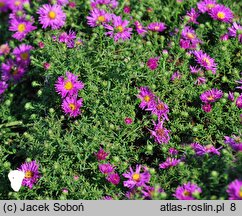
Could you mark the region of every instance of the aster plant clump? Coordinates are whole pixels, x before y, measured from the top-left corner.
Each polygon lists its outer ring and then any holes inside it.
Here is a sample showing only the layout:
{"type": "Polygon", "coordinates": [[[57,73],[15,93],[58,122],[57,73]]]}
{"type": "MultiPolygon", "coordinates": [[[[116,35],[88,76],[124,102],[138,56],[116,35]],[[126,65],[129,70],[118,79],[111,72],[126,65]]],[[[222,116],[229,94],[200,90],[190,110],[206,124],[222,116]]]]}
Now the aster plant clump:
{"type": "Polygon", "coordinates": [[[0,148],[1,174],[0,195],[2,199],[34,199],[47,200],[51,199],[140,200],[162,199],[191,200],[202,200],[219,199],[242,200],[242,194],[242,72],[241,45],[242,41],[241,6],[239,2],[216,0],[173,1],[145,0],[140,1],[128,0],[90,0],[86,1],[70,0],[37,1],[21,0],[0,0],[0,148]],[[20,170],[24,176],[20,190],[14,194],[7,176],[11,170],[20,170]]]}

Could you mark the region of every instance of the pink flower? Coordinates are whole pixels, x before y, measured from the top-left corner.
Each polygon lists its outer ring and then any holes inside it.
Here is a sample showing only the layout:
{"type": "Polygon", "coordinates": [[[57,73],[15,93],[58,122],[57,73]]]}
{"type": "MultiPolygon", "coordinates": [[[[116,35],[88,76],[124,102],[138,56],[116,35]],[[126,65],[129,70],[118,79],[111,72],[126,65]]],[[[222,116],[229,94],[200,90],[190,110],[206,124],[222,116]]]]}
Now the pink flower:
{"type": "Polygon", "coordinates": [[[144,36],[147,32],[147,30],[145,30],[145,29],[139,21],[135,21],[134,23],[136,28],[137,33],[140,35],[144,36]]]}
{"type": "Polygon", "coordinates": [[[128,124],[132,124],[133,120],[132,118],[126,117],[124,121],[126,123],[124,124],[130,125],[128,124]]]}
{"type": "Polygon", "coordinates": [[[158,66],[158,62],[159,58],[157,57],[155,58],[150,58],[147,62],[147,66],[148,66],[150,70],[155,70],[158,66]]]}
{"type": "Polygon", "coordinates": [[[202,110],[208,113],[211,112],[212,108],[211,104],[210,103],[206,103],[202,105],[202,110]]]}
{"type": "Polygon", "coordinates": [[[197,6],[199,10],[203,13],[208,12],[217,5],[216,2],[216,0],[201,0],[201,1],[197,3],[197,6]]]}
{"type": "Polygon", "coordinates": [[[37,27],[33,26],[33,21],[28,21],[23,18],[13,18],[15,19],[10,19],[10,23],[9,30],[15,32],[12,36],[14,38],[20,41],[22,41],[27,35],[29,33],[35,30],[36,28],[37,27]]]}
{"type": "Polygon", "coordinates": [[[176,159],[168,157],[165,162],[164,162],[160,164],[159,163],[159,168],[164,169],[166,169],[177,165],[182,161],[180,159],[176,159]]]}
{"type": "Polygon", "coordinates": [[[10,48],[8,44],[7,43],[5,44],[0,45],[0,57],[1,55],[5,55],[9,54],[11,49],[10,48]]]}
{"type": "Polygon", "coordinates": [[[59,77],[55,85],[56,91],[60,94],[62,98],[66,97],[67,95],[70,96],[77,95],[78,91],[84,88],[84,84],[80,81],[78,81],[78,76],[75,75],[70,72],[66,72],[66,78],[62,77],[64,76],[59,77]]]}
{"type": "Polygon", "coordinates": [[[198,143],[192,143],[191,146],[194,150],[197,156],[202,156],[206,154],[211,154],[220,155],[220,152],[217,150],[219,150],[223,147],[221,147],[217,149],[212,145],[211,144],[209,145],[203,146],[198,143]]]}
{"type": "Polygon", "coordinates": [[[17,61],[22,63],[26,65],[28,65],[30,62],[30,51],[33,50],[33,47],[29,45],[23,44],[22,44],[18,47],[17,47],[13,50],[13,54],[15,55],[17,61]]]}
{"type": "Polygon", "coordinates": [[[89,26],[94,27],[98,26],[102,24],[107,23],[112,19],[111,14],[108,13],[104,10],[100,10],[96,8],[95,8],[90,12],[90,16],[87,16],[87,18],[88,22],[87,22],[89,26]]]}
{"type": "Polygon", "coordinates": [[[148,30],[156,32],[163,32],[166,28],[165,24],[161,22],[152,22],[154,23],[150,23],[148,26],[148,30]]]}
{"type": "Polygon", "coordinates": [[[174,196],[175,197],[180,200],[195,200],[194,193],[196,193],[200,194],[202,192],[201,188],[196,185],[197,184],[193,184],[189,182],[188,183],[178,187],[176,190],[175,194],[173,194],[174,196]]]}
{"type": "Polygon", "coordinates": [[[218,20],[224,22],[231,22],[233,18],[233,12],[228,8],[223,5],[216,5],[216,6],[212,8],[209,12],[210,16],[215,20],[218,20]]]}
{"type": "Polygon", "coordinates": [[[108,164],[99,164],[99,168],[100,172],[102,172],[104,174],[108,174],[113,172],[114,170],[113,166],[111,164],[107,163],[108,164]]]}
{"type": "Polygon", "coordinates": [[[118,174],[116,173],[112,173],[108,174],[108,175],[106,179],[111,183],[115,185],[118,185],[120,181],[120,178],[118,174]]]}
{"type": "Polygon", "coordinates": [[[151,130],[149,129],[150,132],[152,137],[154,137],[155,142],[159,144],[166,144],[168,143],[170,139],[169,134],[170,130],[168,130],[164,127],[163,126],[163,121],[158,121],[157,125],[153,120],[154,126],[154,130],[151,130]]]}
{"type": "Polygon", "coordinates": [[[242,181],[237,179],[235,180],[228,185],[228,187],[227,192],[229,196],[229,200],[242,200],[242,181]]]}
{"type": "Polygon", "coordinates": [[[114,39],[115,43],[116,42],[121,39],[124,41],[130,39],[131,37],[132,32],[132,28],[127,28],[129,21],[127,20],[121,20],[123,19],[119,16],[113,15],[112,18],[112,25],[104,24],[104,27],[109,31],[105,33],[107,35],[114,39]]]}
{"type": "Polygon", "coordinates": [[[188,22],[191,22],[195,24],[199,24],[197,21],[198,16],[200,15],[199,12],[195,12],[197,11],[193,8],[191,8],[191,10],[187,12],[187,14],[186,15],[190,18],[188,22]]]}
{"type": "Polygon", "coordinates": [[[69,97],[69,96],[65,98],[62,104],[62,108],[65,114],[67,114],[71,117],[75,117],[79,115],[80,115],[81,112],[80,109],[83,105],[83,100],[82,98],[78,100],[77,101],[76,97],[69,97]]]}
{"type": "Polygon", "coordinates": [[[169,109],[167,104],[166,104],[158,98],[158,102],[152,103],[152,105],[148,108],[145,110],[150,111],[153,113],[151,114],[157,115],[158,119],[166,119],[167,121],[169,120],[167,114],[169,113],[169,109]]]}
{"type": "Polygon", "coordinates": [[[154,105],[152,104],[155,103],[155,99],[154,101],[155,97],[154,94],[150,91],[148,87],[140,87],[140,91],[138,96],[137,97],[141,99],[141,102],[139,106],[141,109],[150,108],[154,105]]]}
{"type": "Polygon", "coordinates": [[[240,109],[242,109],[242,94],[239,94],[241,95],[237,98],[236,102],[236,106],[240,109]]]}
{"type": "Polygon", "coordinates": [[[223,96],[223,92],[222,91],[215,88],[214,88],[210,90],[208,90],[206,91],[201,94],[200,97],[201,101],[205,103],[209,103],[214,102],[221,98],[223,96]]]}
{"type": "Polygon", "coordinates": [[[95,153],[96,158],[97,156],[98,161],[105,160],[106,158],[109,154],[110,153],[105,152],[101,147],[97,153],[95,153]]]}
{"type": "Polygon", "coordinates": [[[144,172],[142,174],[141,172],[142,166],[140,165],[136,165],[136,169],[134,172],[131,166],[130,168],[130,172],[126,173],[123,174],[124,177],[129,179],[123,182],[124,187],[128,187],[129,189],[133,189],[135,187],[141,187],[146,185],[150,180],[150,174],[147,170],[147,169],[143,167],[144,172]]]}
{"type": "Polygon", "coordinates": [[[45,4],[41,6],[37,12],[40,16],[39,17],[39,21],[41,25],[42,23],[42,28],[46,29],[44,28],[50,27],[53,29],[58,29],[64,26],[65,25],[66,15],[63,11],[60,5],[54,4],[56,5],[45,4]]]}
{"type": "Polygon", "coordinates": [[[214,60],[214,59],[209,56],[208,54],[204,53],[202,53],[204,52],[200,50],[198,51],[193,51],[194,57],[195,55],[195,60],[202,66],[207,70],[211,70],[214,75],[216,73],[217,65],[214,60]]]}

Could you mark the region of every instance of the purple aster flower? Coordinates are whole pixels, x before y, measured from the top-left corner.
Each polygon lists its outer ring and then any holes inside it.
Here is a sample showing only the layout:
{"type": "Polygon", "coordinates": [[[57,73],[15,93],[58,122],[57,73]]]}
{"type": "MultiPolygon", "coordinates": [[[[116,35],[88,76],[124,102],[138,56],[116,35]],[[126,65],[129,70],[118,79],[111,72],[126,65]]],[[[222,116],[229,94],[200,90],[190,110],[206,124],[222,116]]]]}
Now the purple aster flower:
{"type": "Polygon", "coordinates": [[[234,100],[234,93],[229,91],[228,95],[228,99],[233,102],[234,100]]]}
{"type": "Polygon", "coordinates": [[[69,0],[57,0],[57,4],[62,5],[60,6],[67,5],[69,2],[69,0]]]}
{"type": "Polygon", "coordinates": [[[191,10],[187,12],[186,16],[190,17],[189,18],[189,21],[187,22],[191,22],[195,24],[199,24],[197,21],[197,19],[199,16],[200,15],[199,12],[195,12],[197,11],[193,8],[191,8],[191,10]]]}
{"type": "Polygon", "coordinates": [[[170,147],[172,148],[169,148],[169,154],[172,155],[177,155],[178,154],[178,150],[174,148],[170,147]]]}
{"type": "Polygon", "coordinates": [[[91,0],[91,7],[94,8],[98,7],[99,5],[103,6],[101,5],[106,5],[110,7],[111,9],[115,9],[118,5],[118,1],[116,0],[91,0]]]}
{"type": "Polygon", "coordinates": [[[116,173],[112,173],[108,174],[108,175],[106,179],[111,183],[115,185],[118,185],[120,181],[120,178],[118,174],[116,173]]]}
{"type": "Polygon", "coordinates": [[[150,23],[147,28],[148,28],[148,30],[156,32],[161,32],[165,30],[166,28],[165,24],[161,22],[152,22],[154,23],[150,23]]]}
{"type": "Polygon", "coordinates": [[[220,154],[219,150],[223,147],[221,147],[217,149],[212,145],[211,144],[204,146],[198,143],[192,143],[191,146],[194,150],[197,156],[202,156],[206,154],[213,154],[220,155],[220,154]]]}
{"type": "Polygon", "coordinates": [[[52,29],[58,29],[64,26],[65,25],[66,15],[62,10],[61,6],[60,5],[56,5],[44,4],[43,7],[42,5],[36,13],[40,15],[39,20],[40,24],[42,24],[42,28],[52,27],[50,28],[52,29]]]}
{"type": "Polygon", "coordinates": [[[113,172],[114,170],[113,166],[111,164],[107,163],[108,164],[99,164],[99,168],[100,172],[102,172],[104,174],[108,174],[113,172]]]}
{"type": "Polygon", "coordinates": [[[165,162],[164,162],[160,164],[159,163],[159,168],[163,169],[167,169],[174,166],[178,165],[181,161],[182,160],[178,159],[168,157],[165,162]]]}
{"type": "Polygon", "coordinates": [[[202,110],[208,113],[212,111],[212,107],[210,103],[206,103],[202,105],[202,110]]]}
{"type": "Polygon", "coordinates": [[[104,195],[103,200],[112,200],[114,199],[110,196],[105,196],[104,195]]]}
{"type": "Polygon", "coordinates": [[[219,40],[226,41],[229,39],[229,35],[227,33],[223,35],[219,38],[221,39],[219,40]]]}
{"type": "Polygon", "coordinates": [[[222,91],[215,88],[211,89],[213,90],[208,90],[204,92],[200,95],[200,99],[203,101],[201,102],[208,103],[214,102],[219,99],[223,96],[223,92],[222,91]]]}
{"type": "Polygon", "coordinates": [[[4,81],[0,81],[0,95],[1,95],[5,92],[8,87],[8,84],[4,81]]]}
{"type": "Polygon", "coordinates": [[[124,177],[129,179],[123,182],[124,187],[128,187],[129,189],[133,189],[135,187],[140,187],[145,186],[150,180],[150,176],[151,178],[149,171],[144,167],[140,165],[136,165],[136,169],[134,172],[131,166],[130,168],[130,172],[126,173],[123,174],[124,177]],[[141,170],[143,167],[144,172],[142,173],[141,174],[141,170]]]}
{"type": "Polygon", "coordinates": [[[206,78],[202,76],[201,76],[197,77],[197,78],[195,82],[196,85],[201,85],[206,83],[206,78]]]}
{"type": "Polygon", "coordinates": [[[84,88],[84,84],[80,81],[78,81],[78,76],[75,75],[70,72],[66,72],[66,78],[63,77],[65,76],[60,76],[57,81],[55,85],[55,88],[58,93],[59,94],[60,94],[62,98],[66,97],[68,94],[68,96],[72,96],[77,95],[78,91],[84,88]]]}
{"type": "Polygon", "coordinates": [[[155,103],[155,95],[150,91],[148,87],[140,87],[139,91],[140,91],[138,96],[137,97],[141,99],[141,102],[139,106],[141,109],[145,109],[146,107],[149,108],[153,106],[153,103],[155,103]]]}
{"type": "Polygon", "coordinates": [[[6,44],[4,44],[0,45],[0,56],[3,55],[8,55],[9,54],[11,49],[10,48],[7,42],[6,44]]]}
{"type": "MultiPolygon", "coordinates": [[[[242,78],[241,80],[235,81],[235,82],[240,84],[241,85],[242,85],[242,78]]],[[[242,86],[238,86],[238,87],[235,88],[240,89],[242,90],[242,86]]]]}
{"type": "Polygon", "coordinates": [[[110,153],[105,152],[101,147],[97,153],[94,153],[98,161],[105,160],[106,158],[109,154],[110,153]]]}
{"type": "Polygon", "coordinates": [[[233,18],[233,12],[228,8],[223,5],[216,5],[216,6],[212,8],[209,12],[210,16],[215,20],[218,20],[224,22],[231,22],[233,18]]]}
{"type": "Polygon", "coordinates": [[[74,48],[75,44],[76,34],[77,33],[73,31],[71,30],[70,29],[69,33],[64,32],[60,34],[59,38],[59,42],[65,43],[66,44],[68,48],[74,48]]]}
{"type": "Polygon", "coordinates": [[[124,41],[130,39],[132,32],[132,28],[127,28],[129,21],[127,20],[121,20],[123,19],[119,16],[113,15],[112,18],[112,26],[107,24],[104,24],[104,27],[109,31],[105,33],[107,35],[114,39],[115,43],[116,42],[121,39],[124,41]]]}
{"type": "Polygon", "coordinates": [[[182,76],[180,72],[179,71],[175,71],[172,75],[170,80],[172,81],[176,80],[180,80],[182,76]]]}
{"type": "Polygon", "coordinates": [[[149,59],[146,64],[149,69],[151,70],[155,70],[158,66],[159,57],[155,57],[157,58],[149,58],[149,59]]]}
{"type": "Polygon", "coordinates": [[[236,23],[235,21],[232,26],[233,27],[228,28],[229,32],[229,36],[232,37],[236,37],[238,34],[238,38],[240,42],[241,44],[242,42],[242,27],[241,25],[236,23]]]}
{"type": "Polygon", "coordinates": [[[196,59],[197,63],[198,63],[202,66],[207,70],[211,70],[214,75],[216,73],[217,65],[214,60],[213,58],[212,58],[207,54],[200,50],[201,51],[193,51],[193,53],[196,59]]]}
{"type": "Polygon", "coordinates": [[[18,81],[23,76],[26,71],[26,69],[23,64],[19,64],[19,63],[11,59],[8,59],[4,64],[3,62],[1,66],[2,74],[2,80],[5,81],[11,80],[18,81]]]}
{"type": "Polygon", "coordinates": [[[158,102],[153,103],[150,107],[145,110],[150,111],[153,113],[151,114],[157,115],[158,119],[167,119],[165,120],[169,121],[167,114],[169,113],[169,109],[167,104],[166,104],[158,98],[158,102]]]}
{"type": "Polygon", "coordinates": [[[228,187],[227,192],[229,196],[229,200],[242,200],[242,181],[237,179],[235,180],[228,185],[228,187]]]}
{"type": "Polygon", "coordinates": [[[229,144],[235,151],[242,151],[242,141],[240,137],[238,136],[233,135],[232,137],[226,136],[224,136],[225,140],[224,142],[225,144],[229,144]]]}
{"type": "Polygon", "coordinates": [[[200,72],[202,69],[201,68],[197,68],[197,66],[193,67],[194,66],[190,66],[190,71],[192,74],[196,74],[200,72]]]}
{"type": "Polygon", "coordinates": [[[10,19],[10,23],[9,30],[15,32],[12,36],[14,38],[20,41],[22,41],[27,35],[29,33],[35,30],[36,28],[37,27],[33,26],[33,21],[28,21],[23,18],[20,18],[16,19],[10,19]]]}
{"type": "Polygon", "coordinates": [[[131,8],[130,7],[126,5],[127,6],[124,6],[123,12],[126,14],[130,14],[131,12],[131,8]]]}
{"type": "Polygon", "coordinates": [[[188,183],[178,187],[176,190],[175,194],[173,194],[174,196],[175,197],[180,200],[195,200],[194,193],[199,193],[199,195],[202,191],[201,188],[196,185],[197,184],[193,184],[189,182],[188,183]]]}
{"type": "Polygon", "coordinates": [[[168,143],[170,139],[169,134],[170,130],[168,130],[164,127],[163,126],[163,121],[158,121],[157,125],[153,120],[154,128],[154,130],[150,130],[149,128],[149,130],[151,134],[151,137],[154,137],[155,142],[159,144],[166,144],[168,143]]]}
{"type": "Polygon", "coordinates": [[[16,11],[24,9],[23,8],[24,4],[29,4],[29,0],[10,0],[9,3],[9,7],[12,11],[16,11]]]}
{"type": "Polygon", "coordinates": [[[161,193],[165,191],[161,188],[155,189],[155,187],[153,187],[145,185],[142,190],[141,192],[143,196],[144,199],[152,200],[154,196],[155,193],[161,193]]]}
{"type": "Polygon", "coordinates": [[[182,31],[182,35],[181,33],[182,39],[180,41],[180,46],[185,49],[195,49],[200,42],[201,44],[201,40],[197,38],[195,31],[190,27],[185,26],[183,30],[182,31]]]}
{"type": "Polygon", "coordinates": [[[133,119],[128,117],[127,116],[124,120],[125,124],[127,124],[128,125],[133,123],[133,119]]]}
{"type": "Polygon", "coordinates": [[[29,45],[23,44],[21,44],[21,45],[13,50],[13,54],[15,55],[17,61],[23,63],[24,65],[28,65],[30,62],[30,51],[33,50],[33,47],[29,45]]]}
{"type": "Polygon", "coordinates": [[[96,8],[95,8],[90,12],[90,16],[87,16],[87,18],[88,22],[87,22],[89,26],[94,27],[98,26],[104,23],[108,23],[112,18],[111,14],[108,13],[104,10],[100,10],[96,8]]]}
{"type": "Polygon", "coordinates": [[[236,106],[240,109],[242,109],[242,94],[239,94],[241,95],[237,98],[236,102],[236,106]]]}
{"type": "Polygon", "coordinates": [[[65,98],[62,104],[62,108],[65,114],[69,114],[70,117],[75,117],[79,115],[80,115],[81,111],[80,109],[83,105],[83,100],[81,97],[78,101],[76,97],[69,97],[69,96],[65,98]]]}
{"type": "Polygon", "coordinates": [[[197,6],[200,12],[201,11],[203,13],[208,12],[217,5],[216,0],[203,0],[199,2],[198,1],[197,6]]]}
{"type": "Polygon", "coordinates": [[[40,177],[39,170],[38,172],[39,166],[36,162],[37,161],[30,161],[32,162],[27,162],[21,165],[19,169],[17,170],[24,172],[25,174],[25,176],[23,180],[22,185],[25,186],[29,187],[31,190],[33,186],[37,181],[40,177]]]}
{"type": "Polygon", "coordinates": [[[145,30],[145,29],[139,21],[135,21],[134,23],[136,28],[137,33],[140,35],[144,36],[147,32],[147,30],[145,30]]]}
{"type": "Polygon", "coordinates": [[[7,12],[9,8],[9,0],[0,0],[0,12],[7,12]]]}

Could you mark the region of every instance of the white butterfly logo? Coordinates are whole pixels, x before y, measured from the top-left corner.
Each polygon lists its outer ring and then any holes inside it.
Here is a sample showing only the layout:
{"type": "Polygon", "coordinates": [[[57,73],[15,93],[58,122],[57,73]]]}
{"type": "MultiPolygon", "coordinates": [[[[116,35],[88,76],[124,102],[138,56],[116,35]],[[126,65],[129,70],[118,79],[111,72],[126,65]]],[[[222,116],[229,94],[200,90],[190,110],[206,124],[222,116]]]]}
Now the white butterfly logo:
{"type": "Polygon", "coordinates": [[[12,189],[16,192],[18,192],[20,190],[22,183],[23,180],[25,176],[25,173],[21,171],[17,170],[11,170],[8,175],[9,181],[10,179],[12,189]]]}

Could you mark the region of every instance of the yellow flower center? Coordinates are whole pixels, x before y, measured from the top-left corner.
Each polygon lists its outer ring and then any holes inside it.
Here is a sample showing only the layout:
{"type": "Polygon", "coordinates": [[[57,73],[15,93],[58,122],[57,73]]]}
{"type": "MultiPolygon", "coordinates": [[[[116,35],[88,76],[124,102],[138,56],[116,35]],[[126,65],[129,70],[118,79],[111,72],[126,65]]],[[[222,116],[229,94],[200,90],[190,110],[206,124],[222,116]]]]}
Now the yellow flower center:
{"type": "Polygon", "coordinates": [[[164,129],[161,128],[157,130],[157,134],[160,136],[164,136],[165,134],[165,133],[164,129]]]}
{"type": "Polygon", "coordinates": [[[0,2],[0,8],[4,6],[6,4],[4,2],[0,2]]]}
{"type": "Polygon", "coordinates": [[[67,81],[64,87],[66,90],[70,90],[74,87],[73,86],[72,82],[68,81],[68,83],[67,81]]]}
{"type": "Polygon", "coordinates": [[[21,1],[16,1],[14,2],[15,6],[19,6],[21,3],[21,1]]]}
{"type": "Polygon", "coordinates": [[[225,13],[223,12],[219,12],[218,11],[217,16],[219,19],[224,19],[225,17],[225,13]]]}
{"type": "Polygon", "coordinates": [[[71,103],[70,102],[69,107],[73,112],[76,108],[75,104],[71,103]]]}
{"type": "Polygon", "coordinates": [[[211,65],[210,60],[208,58],[204,57],[203,60],[205,62],[209,65],[211,65]]]}
{"type": "Polygon", "coordinates": [[[56,17],[56,13],[54,11],[50,11],[48,14],[48,17],[51,19],[55,19],[56,17]]]}
{"type": "Polygon", "coordinates": [[[99,22],[105,22],[106,20],[107,19],[103,16],[99,16],[98,19],[99,22]]]}
{"type": "Polygon", "coordinates": [[[165,107],[164,106],[162,103],[159,104],[155,107],[159,110],[164,110],[165,107]]]}
{"type": "Polygon", "coordinates": [[[190,192],[186,190],[184,190],[183,195],[186,196],[190,196],[190,192]]]}
{"type": "Polygon", "coordinates": [[[159,26],[155,26],[154,30],[155,29],[157,32],[159,30],[159,26]]]}
{"type": "Polygon", "coordinates": [[[27,60],[29,56],[30,55],[26,52],[21,54],[20,55],[22,60],[27,60]]]}
{"type": "Polygon", "coordinates": [[[213,101],[214,100],[214,96],[210,95],[212,96],[208,96],[207,99],[209,101],[213,101]]]}
{"type": "Polygon", "coordinates": [[[26,30],[26,25],[22,23],[23,24],[19,24],[18,27],[18,32],[22,33],[23,32],[26,30]]]}
{"type": "Polygon", "coordinates": [[[207,145],[204,147],[208,150],[212,148],[214,146],[211,144],[207,145]]]}
{"type": "Polygon", "coordinates": [[[33,176],[33,172],[29,171],[26,171],[25,174],[25,178],[32,178],[33,176]]]}
{"type": "Polygon", "coordinates": [[[190,33],[187,33],[187,37],[190,39],[194,39],[195,38],[194,34],[190,33]]]}
{"type": "Polygon", "coordinates": [[[137,182],[140,180],[140,174],[136,173],[134,175],[133,173],[132,179],[137,182]]]}
{"type": "Polygon", "coordinates": [[[150,98],[147,94],[144,98],[145,103],[146,102],[149,102],[150,100],[150,98]]]}
{"type": "Polygon", "coordinates": [[[117,31],[119,32],[123,32],[124,30],[124,28],[120,25],[116,27],[117,31]]]}
{"type": "Polygon", "coordinates": [[[239,197],[242,198],[242,189],[239,193],[239,197]]]}
{"type": "Polygon", "coordinates": [[[141,30],[142,29],[142,25],[137,25],[137,28],[141,30]]]}
{"type": "Polygon", "coordinates": [[[216,4],[208,4],[207,7],[208,9],[212,9],[215,5],[216,4]]]}
{"type": "Polygon", "coordinates": [[[14,76],[18,74],[18,68],[14,68],[12,74],[14,76]]]}

